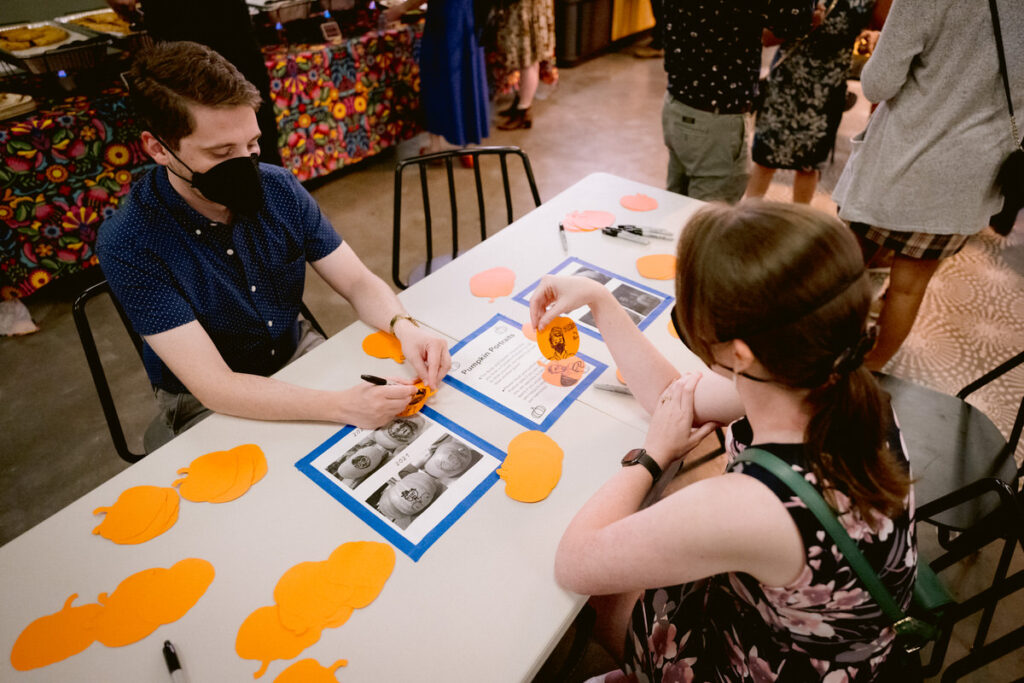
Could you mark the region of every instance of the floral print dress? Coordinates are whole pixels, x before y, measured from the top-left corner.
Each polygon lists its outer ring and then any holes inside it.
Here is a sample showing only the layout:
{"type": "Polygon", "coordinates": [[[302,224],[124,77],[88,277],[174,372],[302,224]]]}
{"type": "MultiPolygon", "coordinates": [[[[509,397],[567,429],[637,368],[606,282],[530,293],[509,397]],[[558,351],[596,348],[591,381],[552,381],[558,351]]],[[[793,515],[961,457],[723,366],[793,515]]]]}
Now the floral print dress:
{"type": "Polygon", "coordinates": [[[770,168],[812,170],[825,161],[832,148],[845,105],[846,85],[855,39],[870,21],[875,0],[838,0],[820,26],[802,39],[781,45],[770,74],[763,103],[756,119],[752,158],[759,165],[770,168]]]}
{"type": "MultiPolygon", "coordinates": [[[[891,624],[812,513],[791,490],[758,465],[732,462],[729,469],[757,478],[770,488],[787,507],[802,536],[807,560],[801,575],[787,587],[769,587],[745,573],[728,573],[677,586],[647,590],[635,606],[626,640],[625,671],[608,675],[606,683],[635,682],[687,683],[693,681],[811,682],[840,683],[878,680],[894,638],[891,624]]],[[[905,513],[896,519],[880,518],[877,533],[853,510],[838,518],[903,609],[910,604],[916,571],[917,553],[912,517],[914,493],[910,492],[905,513]]],[[[758,445],[786,461],[821,491],[814,475],[801,467],[803,444],[758,445]]],[[[732,460],[750,439],[750,428],[745,419],[733,424],[727,446],[732,460]]],[[[898,433],[894,428],[889,447],[905,463],[898,433]]],[[[849,499],[834,490],[840,508],[849,510],[849,499]]]]}

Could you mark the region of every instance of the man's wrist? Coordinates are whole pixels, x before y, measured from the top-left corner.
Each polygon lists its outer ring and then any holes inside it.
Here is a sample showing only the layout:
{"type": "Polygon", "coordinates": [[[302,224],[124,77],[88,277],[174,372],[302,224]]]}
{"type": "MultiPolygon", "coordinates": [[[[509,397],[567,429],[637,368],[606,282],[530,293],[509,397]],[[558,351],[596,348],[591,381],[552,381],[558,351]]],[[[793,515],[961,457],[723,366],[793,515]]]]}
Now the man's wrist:
{"type": "Polygon", "coordinates": [[[418,328],[420,324],[411,316],[404,313],[395,314],[390,320],[388,327],[388,332],[393,335],[396,335],[396,329],[404,322],[412,325],[418,328]]]}

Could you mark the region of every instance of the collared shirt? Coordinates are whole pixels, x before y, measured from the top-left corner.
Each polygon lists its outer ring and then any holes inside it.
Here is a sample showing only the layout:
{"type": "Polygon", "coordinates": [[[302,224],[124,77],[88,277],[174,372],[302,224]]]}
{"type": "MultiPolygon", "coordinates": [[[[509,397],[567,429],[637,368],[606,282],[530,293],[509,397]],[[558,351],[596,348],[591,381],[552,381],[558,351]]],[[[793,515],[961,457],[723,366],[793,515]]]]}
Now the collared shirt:
{"type": "MultiPolygon", "coordinates": [[[[96,248],[102,268],[114,294],[124,308],[135,330],[142,336],[153,335],[198,320],[232,371],[267,376],[279,370],[292,354],[298,341],[298,317],[303,293],[306,265],[332,253],[342,242],[311,196],[287,169],[263,164],[259,167],[265,195],[265,206],[256,217],[239,217],[229,225],[212,221],[190,207],[170,184],[165,167],[158,167],[137,181],[121,208],[100,227],[96,248]]],[[[144,345],[144,361],[150,380],[155,387],[178,393],[186,389],[148,345],[144,345]]]]}
{"type": "Polygon", "coordinates": [[[791,39],[809,32],[815,0],[687,0],[663,3],[664,20],[665,68],[668,75],[668,92],[677,100],[697,109],[722,114],[737,114],[749,111],[757,88],[761,61],[762,29],[769,28],[781,39],[791,39]]]}

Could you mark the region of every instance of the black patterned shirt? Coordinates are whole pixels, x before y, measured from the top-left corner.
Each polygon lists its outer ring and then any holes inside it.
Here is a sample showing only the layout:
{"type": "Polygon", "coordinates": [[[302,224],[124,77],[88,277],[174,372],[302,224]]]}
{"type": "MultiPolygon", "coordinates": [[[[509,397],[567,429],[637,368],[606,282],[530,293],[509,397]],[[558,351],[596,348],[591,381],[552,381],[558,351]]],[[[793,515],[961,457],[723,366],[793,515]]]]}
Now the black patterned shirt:
{"type": "Polygon", "coordinates": [[[781,39],[792,39],[810,31],[815,0],[671,0],[664,4],[665,69],[668,75],[668,92],[676,99],[697,109],[725,114],[743,113],[750,109],[752,99],[756,92],[760,69],[762,28],[769,28],[781,39]]]}

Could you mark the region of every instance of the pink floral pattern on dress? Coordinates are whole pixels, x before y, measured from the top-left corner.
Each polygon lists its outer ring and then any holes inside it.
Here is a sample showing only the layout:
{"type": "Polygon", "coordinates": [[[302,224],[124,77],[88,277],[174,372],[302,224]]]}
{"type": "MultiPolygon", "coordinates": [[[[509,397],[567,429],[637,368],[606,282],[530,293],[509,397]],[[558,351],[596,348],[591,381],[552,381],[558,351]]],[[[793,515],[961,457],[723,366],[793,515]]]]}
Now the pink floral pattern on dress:
{"type": "MultiPolygon", "coordinates": [[[[764,586],[746,573],[728,573],[677,586],[648,590],[635,606],[626,640],[626,666],[623,673],[608,677],[608,683],[674,683],[680,681],[748,681],[756,683],[855,683],[878,680],[895,635],[889,622],[838,549],[802,501],[772,475],[754,464],[732,463],[731,470],[757,478],[778,495],[801,532],[807,559],[801,574],[786,587],[764,586]]],[[[802,466],[803,444],[758,445],[785,460],[819,490],[828,490],[841,522],[902,607],[911,601],[917,558],[913,522],[913,492],[908,497],[906,511],[897,518],[864,520],[852,508],[848,496],[824,483],[824,487],[802,466]]],[[[735,435],[749,433],[749,427],[743,419],[730,427],[727,448],[733,459],[745,446],[735,435]]],[[[897,428],[893,427],[889,448],[906,464],[897,428]]]]}

